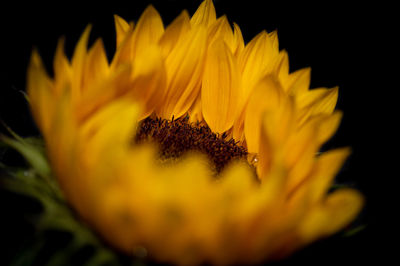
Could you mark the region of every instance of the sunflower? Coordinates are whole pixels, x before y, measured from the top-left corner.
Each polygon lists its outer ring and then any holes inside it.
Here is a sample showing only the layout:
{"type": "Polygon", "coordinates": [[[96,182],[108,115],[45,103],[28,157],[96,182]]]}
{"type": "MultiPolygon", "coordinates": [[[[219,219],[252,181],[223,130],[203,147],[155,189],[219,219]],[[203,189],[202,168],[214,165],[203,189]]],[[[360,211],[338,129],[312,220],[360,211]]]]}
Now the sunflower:
{"type": "Polygon", "coordinates": [[[233,23],[233,29],[225,16],[217,17],[212,1],[205,0],[191,18],[186,10],[165,28],[158,12],[150,5],[134,25],[115,15],[116,51],[110,63],[107,59],[102,41],[98,39],[88,50],[89,26],[84,30],[70,61],[64,53],[63,38],[59,41],[54,60],[54,78],[49,77],[37,52],[33,51],[28,72],[27,89],[34,118],[44,137],[50,163],[66,198],[82,219],[113,246],[129,254],[145,250],[154,260],[182,265],[194,265],[206,262],[221,265],[237,263],[249,264],[283,257],[312,242],[341,230],[355,218],[364,203],[360,192],[345,187],[328,193],[334,178],[350,152],[349,148],[341,148],[319,153],[321,147],[337,130],[343,113],[335,109],[339,88],[324,88],[310,89],[310,68],[290,73],[287,52],[278,48],[277,32],[261,32],[245,45],[239,25],[233,23]]]}

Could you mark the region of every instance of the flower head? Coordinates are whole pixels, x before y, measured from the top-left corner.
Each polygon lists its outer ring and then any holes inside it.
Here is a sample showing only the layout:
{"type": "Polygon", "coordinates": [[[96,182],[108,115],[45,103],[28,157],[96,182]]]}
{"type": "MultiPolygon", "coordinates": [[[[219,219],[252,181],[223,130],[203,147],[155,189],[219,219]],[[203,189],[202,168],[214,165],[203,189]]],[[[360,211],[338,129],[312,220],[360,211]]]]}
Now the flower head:
{"type": "Polygon", "coordinates": [[[362,196],[353,189],[340,189],[327,194],[333,179],[349,153],[349,148],[341,148],[316,155],[320,148],[336,131],[342,116],[341,111],[334,111],[339,89],[310,89],[310,68],[289,73],[287,52],[278,48],[277,32],[262,32],[245,45],[239,26],[233,23],[233,29],[225,16],[217,18],[212,1],[205,0],[191,18],[185,10],[165,28],[157,11],[149,5],[135,25],[115,15],[117,49],[111,62],[107,61],[102,41],[98,40],[87,50],[90,27],[85,30],[77,45],[71,61],[63,53],[63,40],[59,41],[54,60],[54,78],[48,76],[36,51],[32,55],[28,73],[28,91],[33,114],[46,142],[49,159],[66,197],[81,217],[114,246],[130,254],[144,247],[155,260],[190,265],[209,262],[215,264],[252,263],[284,256],[311,242],[339,231],[356,216],[362,205],[362,196]]]}

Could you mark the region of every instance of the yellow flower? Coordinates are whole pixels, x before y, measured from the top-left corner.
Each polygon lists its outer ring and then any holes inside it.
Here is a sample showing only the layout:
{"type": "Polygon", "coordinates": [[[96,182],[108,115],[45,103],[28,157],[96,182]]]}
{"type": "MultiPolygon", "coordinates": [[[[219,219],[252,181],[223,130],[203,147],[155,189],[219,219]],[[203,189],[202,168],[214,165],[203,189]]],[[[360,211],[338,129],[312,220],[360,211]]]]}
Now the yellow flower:
{"type": "Polygon", "coordinates": [[[54,61],[54,78],[48,77],[37,51],[33,52],[28,73],[28,91],[33,114],[46,142],[48,155],[54,172],[68,201],[81,217],[112,245],[130,254],[143,249],[155,260],[187,265],[209,262],[213,264],[253,263],[282,257],[315,240],[335,233],[353,220],[363,205],[362,195],[351,189],[340,189],[327,194],[333,179],[350,152],[348,148],[341,148],[317,155],[320,148],[336,131],[342,116],[341,111],[334,111],[339,89],[318,88],[310,90],[310,68],[289,73],[287,52],[279,50],[277,33],[262,32],[245,45],[238,25],[231,26],[225,16],[217,18],[212,1],[205,0],[191,18],[185,10],[165,29],[157,10],[149,5],[135,25],[115,15],[117,50],[110,64],[107,60],[101,39],[87,50],[90,27],[85,30],[77,45],[71,61],[63,53],[63,39],[59,42],[54,61]]]}

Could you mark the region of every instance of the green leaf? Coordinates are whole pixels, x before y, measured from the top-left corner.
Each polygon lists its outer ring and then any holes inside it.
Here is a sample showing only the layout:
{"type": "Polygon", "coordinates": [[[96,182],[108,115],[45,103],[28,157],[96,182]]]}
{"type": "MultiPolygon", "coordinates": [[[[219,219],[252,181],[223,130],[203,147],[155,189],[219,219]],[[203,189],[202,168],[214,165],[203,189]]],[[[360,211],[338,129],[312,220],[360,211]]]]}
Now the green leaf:
{"type": "Polygon", "coordinates": [[[38,174],[44,178],[49,178],[51,172],[49,164],[42,150],[41,150],[31,142],[27,141],[21,138],[14,139],[7,137],[3,135],[0,135],[0,141],[18,151],[27,161],[38,174]]]}

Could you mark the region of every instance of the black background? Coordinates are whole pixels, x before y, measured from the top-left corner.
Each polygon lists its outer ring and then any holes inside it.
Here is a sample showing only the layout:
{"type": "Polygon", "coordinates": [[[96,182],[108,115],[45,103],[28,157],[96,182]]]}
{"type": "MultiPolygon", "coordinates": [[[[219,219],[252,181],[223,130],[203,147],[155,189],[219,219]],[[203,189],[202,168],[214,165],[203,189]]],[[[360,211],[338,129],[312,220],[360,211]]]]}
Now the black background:
{"type": "MultiPolygon", "coordinates": [[[[291,71],[306,67],[312,67],[311,88],[339,86],[339,98],[337,108],[344,111],[344,118],[337,134],[325,147],[329,148],[351,146],[354,151],[339,176],[339,181],[353,184],[366,195],[367,204],[358,222],[367,225],[366,229],[351,239],[336,237],[318,243],[296,254],[283,263],[290,265],[295,263],[322,264],[339,263],[343,265],[367,262],[382,259],[377,250],[379,246],[386,249],[384,242],[378,242],[375,227],[378,207],[376,202],[377,192],[371,175],[374,156],[376,132],[370,127],[379,127],[379,120],[370,115],[381,106],[375,104],[371,105],[371,96],[377,88],[373,82],[373,62],[379,49],[375,44],[378,38],[379,26],[375,19],[381,14],[379,10],[367,4],[351,6],[334,1],[319,3],[290,3],[266,1],[221,1],[215,0],[215,4],[218,16],[226,14],[231,22],[236,22],[240,26],[246,42],[264,29],[268,31],[278,30],[280,48],[288,51],[291,71]]],[[[72,2],[32,3],[28,4],[16,3],[11,6],[3,7],[0,12],[0,57],[0,118],[15,131],[23,136],[38,134],[20,90],[25,90],[25,78],[28,61],[33,47],[38,49],[50,73],[54,53],[58,39],[62,36],[66,36],[66,54],[71,57],[75,45],[86,25],[92,23],[91,43],[100,36],[103,40],[110,60],[115,48],[115,38],[113,14],[117,14],[127,20],[137,20],[146,6],[152,3],[160,13],[166,26],[185,8],[192,15],[201,1],[132,1],[128,3],[106,2],[94,2],[90,5],[72,2]]],[[[0,239],[7,248],[0,252],[12,252],[13,243],[19,241],[13,236],[24,237],[19,234],[13,235],[16,228],[3,228],[0,239]]],[[[0,215],[6,217],[13,208],[12,202],[0,202],[0,215]]]]}

